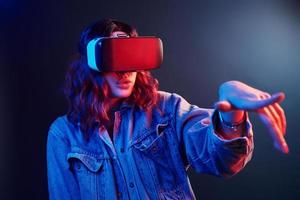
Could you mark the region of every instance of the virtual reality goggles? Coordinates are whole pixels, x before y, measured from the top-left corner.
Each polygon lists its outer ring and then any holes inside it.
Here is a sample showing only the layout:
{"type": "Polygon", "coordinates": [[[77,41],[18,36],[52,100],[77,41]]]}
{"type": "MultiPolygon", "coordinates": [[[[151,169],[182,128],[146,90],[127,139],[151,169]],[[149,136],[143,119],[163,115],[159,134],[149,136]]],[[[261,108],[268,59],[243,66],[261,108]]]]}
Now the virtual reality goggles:
{"type": "Polygon", "coordinates": [[[159,68],[162,63],[163,57],[163,47],[161,39],[154,37],[148,37],[104,37],[96,38],[90,41],[87,46],[87,60],[89,67],[97,71],[104,72],[119,72],[126,71],[149,70],[159,68]]]}

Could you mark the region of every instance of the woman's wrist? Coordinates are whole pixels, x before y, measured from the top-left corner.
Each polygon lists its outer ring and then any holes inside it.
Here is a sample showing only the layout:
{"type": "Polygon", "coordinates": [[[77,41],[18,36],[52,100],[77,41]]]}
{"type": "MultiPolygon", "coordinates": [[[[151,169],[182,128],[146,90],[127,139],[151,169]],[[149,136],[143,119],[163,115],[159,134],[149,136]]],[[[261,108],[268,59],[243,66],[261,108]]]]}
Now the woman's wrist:
{"type": "Polygon", "coordinates": [[[223,138],[228,140],[233,139],[238,137],[242,137],[245,130],[245,123],[247,116],[246,112],[242,110],[235,110],[237,111],[223,112],[219,111],[218,114],[219,124],[218,122],[217,129],[217,133],[223,138]],[[226,121],[225,119],[226,116],[226,121]]]}
{"type": "Polygon", "coordinates": [[[234,110],[233,110],[225,112],[219,110],[220,116],[223,120],[225,122],[227,122],[233,124],[237,124],[243,121],[245,117],[245,112],[244,110],[240,110],[236,109],[234,110]]]}
{"type": "MultiPolygon", "coordinates": [[[[246,113],[245,115],[245,111],[241,111],[240,113],[232,113],[228,114],[232,117],[228,117],[228,115],[226,121],[224,118],[224,114],[221,113],[223,112],[219,112],[219,116],[220,122],[222,127],[235,132],[238,131],[241,126],[242,125],[244,124],[246,113]]],[[[234,112],[238,112],[236,111],[231,111],[234,112]]]]}

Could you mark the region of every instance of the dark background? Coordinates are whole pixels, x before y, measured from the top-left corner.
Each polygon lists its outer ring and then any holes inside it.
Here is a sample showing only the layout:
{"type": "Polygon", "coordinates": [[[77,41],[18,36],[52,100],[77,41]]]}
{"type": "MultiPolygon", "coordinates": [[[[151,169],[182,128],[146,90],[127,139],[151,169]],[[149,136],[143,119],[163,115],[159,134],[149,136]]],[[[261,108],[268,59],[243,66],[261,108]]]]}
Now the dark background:
{"type": "Polygon", "coordinates": [[[155,35],[161,37],[164,43],[164,62],[161,68],[152,73],[160,80],[160,89],[181,94],[190,102],[201,107],[211,107],[218,98],[217,93],[218,87],[222,82],[233,79],[242,81],[252,86],[273,93],[284,90],[287,98],[281,105],[285,110],[288,124],[286,138],[290,148],[290,154],[284,155],[275,150],[265,128],[259,120],[256,114],[250,114],[254,126],[255,144],[254,157],[244,170],[235,176],[226,180],[189,171],[192,186],[197,198],[213,200],[220,199],[241,199],[245,200],[262,199],[300,199],[300,152],[298,131],[299,117],[298,103],[300,99],[299,91],[300,59],[300,4],[296,1],[285,0],[279,1],[204,1],[197,0],[187,1],[158,0],[154,1],[102,1],[98,0],[88,1],[72,0],[68,1],[56,0],[34,1],[0,0],[0,115],[0,199],[47,199],[46,150],[46,141],[49,125],[56,117],[65,113],[68,108],[61,90],[66,68],[71,56],[75,51],[80,32],[88,24],[98,19],[111,17],[127,22],[136,27],[141,35],[155,35]]]}

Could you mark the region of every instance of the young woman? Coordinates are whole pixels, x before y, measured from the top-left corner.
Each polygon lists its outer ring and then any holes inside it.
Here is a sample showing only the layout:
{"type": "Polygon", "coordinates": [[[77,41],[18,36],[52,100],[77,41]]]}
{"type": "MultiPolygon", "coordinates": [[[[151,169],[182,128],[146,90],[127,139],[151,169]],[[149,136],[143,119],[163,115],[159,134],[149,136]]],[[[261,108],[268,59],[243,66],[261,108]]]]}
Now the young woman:
{"type": "Polygon", "coordinates": [[[138,32],[126,23],[108,19],[97,22],[89,26],[83,31],[79,45],[79,56],[71,65],[66,75],[65,92],[69,105],[69,110],[66,115],[58,117],[52,124],[49,130],[47,147],[48,177],[50,199],[80,199],[84,200],[101,199],[195,199],[186,172],[190,166],[200,173],[207,173],[218,176],[228,176],[233,175],[240,171],[251,158],[253,150],[253,136],[251,126],[246,111],[258,112],[273,137],[276,147],[287,154],[288,150],[284,137],[286,124],[284,113],[278,103],[284,99],[284,93],[272,95],[256,89],[237,81],[226,82],[220,86],[219,93],[220,98],[214,109],[204,109],[190,104],[183,98],[177,94],[158,91],[158,81],[147,71],[121,72],[98,72],[88,67],[86,59],[86,44],[95,37],[117,37],[121,34],[136,37],[138,32]]]}

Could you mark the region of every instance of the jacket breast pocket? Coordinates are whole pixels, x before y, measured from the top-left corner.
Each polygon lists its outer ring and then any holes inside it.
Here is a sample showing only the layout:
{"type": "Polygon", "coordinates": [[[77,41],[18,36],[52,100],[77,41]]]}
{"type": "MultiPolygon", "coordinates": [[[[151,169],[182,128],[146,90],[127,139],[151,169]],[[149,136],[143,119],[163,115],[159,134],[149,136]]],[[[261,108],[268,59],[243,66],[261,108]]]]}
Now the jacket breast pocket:
{"type": "Polygon", "coordinates": [[[165,124],[158,124],[155,129],[150,131],[146,133],[136,140],[135,141],[133,147],[134,145],[135,150],[139,151],[140,152],[145,156],[149,158],[158,164],[164,167],[168,167],[169,162],[165,162],[167,157],[171,158],[167,155],[170,153],[169,150],[167,133],[168,123],[165,124]]]}
{"type": "Polygon", "coordinates": [[[158,187],[157,190],[161,193],[172,191],[178,187],[179,183],[178,176],[176,173],[176,165],[173,160],[172,148],[176,148],[173,141],[175,136],[172,131],[171,127],[167,122],[162,124],[158,124],[154,130],[148,132],[140,137],[134,141],[133,146],[134,155],[139,164],[138,167],[143,180],[145,185],[154,185],[154,187],[158,187]]]}
{"type": "Polygon", "coordinates": [[[104,199],[105,195],[105,173],[103,168],[104,158],[101,158],[101,156],[96,155],[80,150],[69,152],[67,158],[69,164],[69,168],[74,175],[77,180],[80,190],[81,195],[81,199],[104,199]]]}

